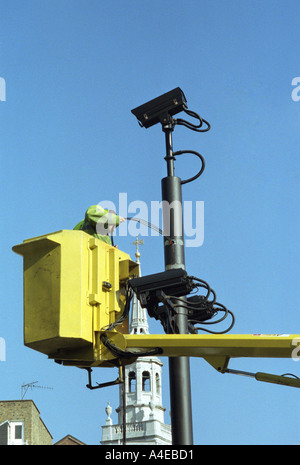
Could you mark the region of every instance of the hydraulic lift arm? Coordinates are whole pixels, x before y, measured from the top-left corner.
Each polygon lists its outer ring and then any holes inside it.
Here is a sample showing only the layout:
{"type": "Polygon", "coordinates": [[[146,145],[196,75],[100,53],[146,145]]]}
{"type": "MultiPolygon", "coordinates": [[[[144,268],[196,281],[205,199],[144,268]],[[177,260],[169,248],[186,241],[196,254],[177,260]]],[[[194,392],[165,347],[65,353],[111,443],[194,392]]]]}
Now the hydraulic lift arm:
{"type": "MultiPolygon", "coordinates": [[[[212,364],[218,371],[225,372],[227,368],[227,363],[230,358],[246,357],[259,358],[293,358],[293,353],[297,351],[297,346],[300,345],[300,335],[236,335],[232,334],[220,335],[185,335],[179,334],[173,335],[128,335],[124,334],[126,349],[130,350],[137,349],[149,350],[158,347],[162,349],[161,355],[169,357],[177,356],[200,357],[207,359],[209,361],[220,360],[220,364],[212,364]]],[[[298,351],[300,356],[300,347],[298,351]]]]}
{"type": "Polygon", "coordinates": [[[127,335],[123,335],[111,332],[110,334],[106,334],[107,339],[113,347],[120,346],[120,342],[123,351],[136,354],[138,356],[140,351],[150,351],[156,348],[160,349],[160,356],[175,357],[179,356],[200,357],[204,359],[218,371],[222,373],[227,373],[243,375],[252,377],[259,381],[286,385],[296,387],[300,387],[300,379],[293,375],[289,376],[285,375],[280,376],[263,373],[252,373],[236,370],[228,369],[228,365],[231,358],[288,358],[296,360],[300,358],[300,335],[202,335],[127,335]]]}

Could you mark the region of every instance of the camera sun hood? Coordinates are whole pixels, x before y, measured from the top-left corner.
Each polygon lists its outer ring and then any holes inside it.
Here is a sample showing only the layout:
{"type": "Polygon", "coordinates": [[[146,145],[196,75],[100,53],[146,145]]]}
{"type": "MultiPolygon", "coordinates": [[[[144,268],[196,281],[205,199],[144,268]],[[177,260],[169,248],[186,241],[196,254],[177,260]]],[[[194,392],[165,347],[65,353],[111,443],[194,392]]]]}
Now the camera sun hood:
{"type": "Polygon", "coordinates": [[[148,128],[160,122],[163,115],[167,115],[172,116],[182,111],[187,108],[185,95],[181,89],[178,87],[132,110],[131,111],[136,118],[138,119],[139,123],[142,127],[148,128]]]}

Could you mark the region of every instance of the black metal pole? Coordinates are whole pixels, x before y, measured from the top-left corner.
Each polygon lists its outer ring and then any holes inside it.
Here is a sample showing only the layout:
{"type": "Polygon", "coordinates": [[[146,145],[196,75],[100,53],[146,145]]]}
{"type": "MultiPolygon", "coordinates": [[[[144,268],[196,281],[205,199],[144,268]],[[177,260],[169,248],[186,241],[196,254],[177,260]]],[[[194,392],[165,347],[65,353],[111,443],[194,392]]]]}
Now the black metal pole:
{"type": "Polygon", "coordinates": [[[126,445],[126,388],[125,371],[125,367],[122,365],[120,365],[119,370],[119,377],[123,385],[122,388],[122,393],[123,413],[122,417],[123,423],[123,445],[126,445]]]}
{"type": "MultiPolygon", "coordinates": [[[[182,204],[182,195],[181,182],[180,178],[174,175],[174,163],[172,141],[173,124],[171,123],[163,125],[166,141],[166,152],[167,170],[168,176],[162,179],[162,189],[163,211],[164,229],[169,239],[164,238],[165,269],[185,268],[184,238],[182,204]]],[[[169,364],[170,396],[171,409],[172,439],[172,445],[193,445],[192,411],[191,400],[190,370],[189,357],[169,357],[169,364]]],[[[188,329],[187,310],[183,307],[176,307],[176,313],[174,317],[174,325],[168,329],[168,333],[176,332],[182,334],[188,334],[188,329]]]]}

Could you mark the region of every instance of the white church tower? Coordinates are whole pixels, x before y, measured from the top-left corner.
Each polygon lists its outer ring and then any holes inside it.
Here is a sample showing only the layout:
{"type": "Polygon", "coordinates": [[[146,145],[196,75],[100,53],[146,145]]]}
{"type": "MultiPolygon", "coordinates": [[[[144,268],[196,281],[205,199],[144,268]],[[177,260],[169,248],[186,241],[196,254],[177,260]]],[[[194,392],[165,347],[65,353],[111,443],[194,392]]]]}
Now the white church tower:
{"type": "MultiPolygon", "coordinates": [[[[155,356],[147,357],[139,357],[134,364],[125,366],[125,385],[126,399],[125,403],[126,415],[126,445],[155,445],[172,444],[171,430],[171,426],[164,423],[164,415],[165,409],[162,404],[162,362],[155,356]]],[[[123,444],[123,393],[124,385],[120,383],[119,394],[119,400],[120,404],[116,411],[118,414],[118,424],[114,425],[110,415],[112,410],[109,403],[105,410],[107,414],[106,425],[102,427],[102,445],[114,445],[123,444]]],[[[130,334],[149,334],[146,312],[140,305],[138,299],[134,295],[132,306],[132,312],[130,328],[130,334]]],[[[144,241],[137,238],[133,244],[137,246],[136,256],[138,265],[140,264],[139,257],[140,257],[139,246],[144,241]]]]}

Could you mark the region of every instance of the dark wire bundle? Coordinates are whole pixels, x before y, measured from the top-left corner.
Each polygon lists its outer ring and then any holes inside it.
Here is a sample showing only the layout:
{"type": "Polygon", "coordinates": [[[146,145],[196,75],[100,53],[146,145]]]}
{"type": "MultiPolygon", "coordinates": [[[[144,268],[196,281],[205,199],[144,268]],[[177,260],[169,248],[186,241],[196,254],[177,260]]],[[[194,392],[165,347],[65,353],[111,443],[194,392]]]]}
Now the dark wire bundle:
{"type": "Polygon", "coordinates": [[[188,299],[189,305],[188,307],[189,311],[189,324],[193,330],[193,332],[200,330],[214,334],[223,334],[229,332],[235,324],[235,319],[234,314],[223,305],[223,304],[216,302],[216,294],[214,290],[210,288],[208,283],[196,277],[192,276],[191,278],[194,282],[199,283],[194,286],[198,288],[201,287],[205,288],[207,292],[206,296],[196,296],[194,309],[192,305],[194,298],[188,299]],[[226,329],[222,331],[214,331],[201,327],[196,327],[193,325],[200,323],[206,325],[212,325],[220,323],[227,318],[228,314],[230,314],[232,319],[230,326],[226,329]],[[225,314],[217,320],[211,321],[205,321],[214,317],[220,312],[222,312],[225,314]],[[214,299],[208,300],[211,293],[214,299]],[[199,303],[199,297],[200,299],[200,306],[199,303]]]}
{"type": "MultiPolygon", "coordinates": [[[[138,357],[143,356],[152,356],[157,355],[162,353],[162,351],[159,347],[148,351],[125,351],[117,347],[109,341],[109,340],[105,332],[101,334],[100,338],[102,342],[110,351],[117,359],[129,359],[138,357]]],[[[102,331],[112,331],[119,325],[129,317],[130,308],[133,295],[133,291],[129,287],[127,282],[125,292],[125,303],[124,310],[120,318],[111,324],[107,326],[102,328],[102,331]]]]}
{"type": "Polygon", "coordinates": [[[164,305],[160,307],[158,307],[154,313],[154,317],[160,321],[164,328],[165,332],[169,332],[170,328],[173,333],[177,333],[176,325],[173,316],[177,308],[180,307],[187,311],[188,325],[189,332],[193,334],[197,333],[199,330],[214,334],[224,334],[231,330],[235,322],[234,314],[222,304],[216,302],[216,292],[211,288],[207,282],[193,276],[188,276],[194,283],[194,288],[197,289],[202,288],[206,290],[206,295],[195,295],[188,297],[169,296],[165,295],[161,300],[164,305]],[[194,326],[200,323],[203,325],[212,325],[220,323],[226,319],[230,313],[232,321],[229,327],[222,331],[215,331],[202,327],[194,326]],[[224,314],[219,319],[211,321],[206,321],[212,319],[217,316],[220,311],[224,314]],[[208,299],[212,293],[212,300],[208,299]]]}
{"type": "Polygon", "coordinates": [[[199,120],[199,124],[198,125],[192,124],[192,123],[182,119],[178,118],[174,120],[174,124],[182,125],[194,131],[199,132],[205,132],[209,131],[211,127],[209,123],[195,112],[187,109],[187,108],[183,109],[183,110],[187,115],[197,119],[199,120]],[[203,128],[202,129],[203,124],[203,123],[207,126],[203,128]]]}
{"type": "Polygon", "coordinates": [[[128,318],[130,310],[131,303],[133,295],[133,291],[132,290],[128,285],[128,283],[126,283],[125,292],[125,303],[124,310],[122,314],[119,319],[107,326],[102,328],[102,330],[108,331],[112,331],[116,328],[115,327],[119,325],[128,318]]]}

